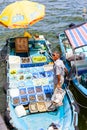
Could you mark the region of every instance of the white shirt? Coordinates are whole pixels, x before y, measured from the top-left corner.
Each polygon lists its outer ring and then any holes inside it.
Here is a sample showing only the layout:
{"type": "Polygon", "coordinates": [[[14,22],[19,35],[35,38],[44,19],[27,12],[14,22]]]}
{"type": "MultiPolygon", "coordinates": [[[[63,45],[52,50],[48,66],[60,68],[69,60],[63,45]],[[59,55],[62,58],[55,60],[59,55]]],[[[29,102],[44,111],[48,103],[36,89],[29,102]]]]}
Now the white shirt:
{"type": "Polygon", "coordinates": [[[54,64],[53,68],[54,70],[54,84],[57,84],[58,82],[58,80],[57,75],[61,75],[63,78],[65,73],[64,74],[64,70],[65,66],[62,60],[59,59],[55,61],[54,64]]]}

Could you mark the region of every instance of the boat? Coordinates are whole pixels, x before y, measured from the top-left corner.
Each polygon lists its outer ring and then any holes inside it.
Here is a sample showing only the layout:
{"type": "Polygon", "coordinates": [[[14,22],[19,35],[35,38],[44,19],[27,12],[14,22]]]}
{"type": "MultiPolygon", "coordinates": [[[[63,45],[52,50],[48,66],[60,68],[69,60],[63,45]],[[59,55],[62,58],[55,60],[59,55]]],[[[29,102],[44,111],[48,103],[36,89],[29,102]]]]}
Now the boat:
{"type": "Polygon", "coordinates": [[[53,81],[53,62],[51,56],[51,52],[52,54],[50,47],[51,43],[46,40],[43,35],[38,35],[38,38],[29,39],[26,37],[16,37],[7,39],[5,47],[7,47],[6,51],[7,55],[1,55],[6,59],[7,63],[7,88],[6,92],[7,102],[6,107],[5,118],[6,124],[7,122],[9,127],[10,125],[11,130],[14,128],[20,130],[48,130],[52,129],[61,130],[77,130],[78,126],[78,107],[72,94],[68,87],[68,80],[65,81],[63,85],[63,89],[65,89],[66,93],[63,100],[63,105],[52,111],[49,111],[48,107],[51,101],[51,97],[53,93],[54,88],[53,81]]]}
{"type": "Polygon", "coordinates": [[[87,36],[86,38],[87,32],[87,23],[83,23],[79,25],[74,25],[65,30],[64,32],[59,34],[58,36],[59,40],[59,42],[58,42],[61,49],[63,61],[64,59],[65,63],[68,67],[67,67],[70,72],[71,70],[71,76],[70,74],[69,78],[72,82],[73,84],[76,88],[83,96],[87,98],[87,36]]]}

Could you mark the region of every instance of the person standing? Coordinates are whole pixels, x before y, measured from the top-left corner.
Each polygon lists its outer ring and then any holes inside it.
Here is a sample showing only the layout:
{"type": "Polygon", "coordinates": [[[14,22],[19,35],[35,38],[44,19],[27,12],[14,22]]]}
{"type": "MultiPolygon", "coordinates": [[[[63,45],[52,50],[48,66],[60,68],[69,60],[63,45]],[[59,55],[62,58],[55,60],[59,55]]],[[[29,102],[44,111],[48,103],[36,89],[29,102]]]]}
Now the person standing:
{"type": "Polygon", "coordinates": [[[54,53],[53,51],[52,58],[54,62],[53,68],[54,72],[54,92],[51,99],[52,100],[52,104],[47,108],[50,109],[54,109],[57,107],[55,106],[59,106],[63,105],[62,101],[65,94],[65,92],[62,88],[62,86],[64,82],[64,77],[65,73],[68,74],[68,71],[63,62],[60,58],[60,53],[55,51],[54,53]]]}

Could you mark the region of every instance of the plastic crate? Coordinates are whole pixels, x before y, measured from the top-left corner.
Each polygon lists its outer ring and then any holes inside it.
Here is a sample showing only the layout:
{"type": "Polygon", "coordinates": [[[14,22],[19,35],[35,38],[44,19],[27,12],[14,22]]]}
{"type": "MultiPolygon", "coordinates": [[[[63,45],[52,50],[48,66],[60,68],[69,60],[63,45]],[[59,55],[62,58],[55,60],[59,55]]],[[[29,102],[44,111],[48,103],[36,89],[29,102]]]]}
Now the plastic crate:
{"type": "Polygon", "coordinates": [[[39,78],[39,74],[36,72],[37,73],[32,73],[32,75],[34,79],[39,78]]]}
{"type": "Polygon", "coordinates": [[[47,111],[46,105],[45,102],[37,102],[37,107],[39,112],[43,112],[47,111]]]}
{"type": "Polygon", "coordinates": [[[27,64],[25,63],[29,64],[31,61],[30,57],[21,57],[21,63],[23,64],[27,64]]]}
{"type": "Polygon", "coordinates": [[[12,105],[15,106],[20,105],[21,104],[20,97],[18,96],[16,97],[11,98],[12,105]]]}
{"type": "Polygon", "coordinates": [[[53,72],[51,71],[47,71],[45,72],[47,76],[48,77],[52,77],[53,76],[53,72]]]}
{"type": "Polygon", "coordinates": [[[50,88],[50,92],[53,93],[54,91],[54,84],[50,84],[49,86],[50,88]]]}
{"type": "Polygon", "coordinates": [[[20,64],[21,68],[33,67],[42,66],[46,64],[47,64],[47,62],[43,63],[45,62],[41,63],[34,63],[24,64],[20,64]]]}
{"type": "Polygon", "coordinates": [[[43,94],[45,93],[39,93],[41,94],[37,94],[37,101],[40,102],[47,100],[46,99],[45,95],[43,94]]]}
{"type": "Polygon", "coordinates": [[[32,74],[30,73],[26,74],[25,75],[25,80],[32,80],[32,74]]]}
{"type": "Polygon", "coordinates": [[[27,93],[30,94],[34,94],[35,92],[34,87],[28,87],[27,89],[27,93]]]}
{"type": "Polygon", "coordinates": [[[53,77],[50,77],[48,78],[49,84],[53,84],[54,80],[53,82],[53,77]]]}
{"type": "Polygon", "coordinates": [[[28,64],[29,63],[23,64],[21,62],[21,66],[20,64],[21,68],[33,67],[36,65],[30,63],[28,64]]]}
{"type": "Polygon", "coordinates": [[[19,88],[19,91],[20,95],[24,95],[27,94],[26,88],[19,88]]]}
{"type": "Polygon", "coordinates": [[[50,89],[49,85],[45,85],[44,87],[43,85],[43,89],[44,93],[51,93],[51,89],[50,89]]]}
{"type": "Polygon", "coordinates": [[[35,102],[33,103],[29,103],[29,109],[30,113],[37,113],[38,112],[37,103],[35,102]]]}
{"type": "Polygon", "coordinates": [[[21,95],[20,97],[22,106],[23,105],[27,105],[29,102],[27,93],[26,95],[21,95]]]}
{"type": "Polygon", "coordinates": [[[51,101],[52,94],[51,93],[47,93],[45,94],[46,98],[46,101],[51,101]]]}
{"type": "Polygon", "coordinates": [[[25,81],[18,81],[18,87],[25,87],[25,81]]]}
{"type": "Polygon", "coordinates": [[[9,88],[13,89],[11,88],[17,88],[18,87],[18,83],[14,81],[10,81],[9,86],[9,88]]]}
{"type": "Polygon", "coordinates": [[[41,78],[45,78],[46,77],[46,73],[43,71],[41,72],[39,72],[39,77],[41,78]]]}
{"type": "Polygon", "coordinates": [[[34,86],[33,83],[33,81],[31,80],[27,80],[25,83],[25,85],[27,88],[30,87],[34,86]]]}
{"type": "Polygon", "coordinates": [[[35,86],[36,93],[40,93],[44,90],[42,90],[42,86],[35,86]]]}
{"type": "Polygon", "coordinates": [[[23,69],[18,69],[17,72],[19,74],[23,74],[24,73],[23,69]]]}
{"type": "Polygon", "coordinates": [[[30,94],[29,96],[28,94],[29,102],[36,102],[37,101],[36,98],[36,94],[30,94]]]}

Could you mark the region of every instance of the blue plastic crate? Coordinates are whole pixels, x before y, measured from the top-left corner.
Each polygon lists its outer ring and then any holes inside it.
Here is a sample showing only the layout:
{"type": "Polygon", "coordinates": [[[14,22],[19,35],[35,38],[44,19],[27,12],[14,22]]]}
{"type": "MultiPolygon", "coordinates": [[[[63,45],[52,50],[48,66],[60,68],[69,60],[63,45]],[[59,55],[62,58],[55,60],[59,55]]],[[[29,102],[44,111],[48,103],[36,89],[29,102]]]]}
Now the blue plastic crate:
{"type": "Polygon", "coordinates": [[[33,67],[38,66],[42,66],[48,63],[46,62],[42,62],[44,63],[33,63],[25,64],[21,64],[21,68],[33,67]]]}
{"type": "Polygon", "coordinates": [[[27,63],[25,64],[21,64],[21,68],[33,67],[36,66],[34,64],[30,63],[29,64],[27,63]]]}
{"type": "Polygon", "coordinates": [[[45,78],[46,77],[46,73],[43,71],[41,72],[39,72],[39,77],[41,78],[45,78]]]}
{"type": "Polygon", "coordinates": [[[21,104],[26,105],[29,103],[28,97],[27,93],[26,95],[22,95],[20,96],[21,102],[21,104]]]}
{"type": "Polygon", "coordinates": [[[17,72],[19,74],[23,74],[24,72],[24,70],[22,69],[18,69],[17,72]]]}
{"type": "Polygon", "coordinates": [[[47,100],[46,99],[45,94],[44,93],[41,93],[37,94],[37,101],[40,102],[47,100]]]}
{"type": "Polygon", "coordinates": [[[25,85],[25,81],[18,81],[18,87],[24,87],[25,85]]]}
{"type": "Polygon", "coordinates": [[[51,90],[49,85],[45,85],[44,87],[43,85],[43,89],[44,93],[51,93],[51,90]]]}
{"type": "Polygon", "coordinates": [[[33,84],[32,80],[28,80],[25,82],[25,86],[28,87],[32,87],[33,85],[33,84]]]}
{"type": "Polygon", "coordinates": [[[47,71],[45,72],[47,76],[48,77],[52,77],[53,76],[53,72],[51,71],[47,71]]]}
{"type": "Polygon", "coordinates": [[[20,105],[21,104],[20,97],[18,96],[11,98],[12,105],[15,106],[20,105]]]}
{"type": "Polygon", "coordinates": [[[19,88],[19,91],[20,95],[24,95],[27,94],[26,88],[19,88]]]}
{"type": "Polygon", "coordinates": [[[36,93],[40,93],[44,90],[42,90],[42,86],[35,86],[36,93]]]}
{"type": "Polygon", "coordinates": [[[36,94],[29,94],[28,96],[29,102],[36,102],[37,101],[36,98],[36,94]]]}
{"type": "Polygon", "coordinates": [[[50,84],[49,86],[50,88],[50,92],[53,93],[54,91],[54,84],[50,84]]]}
{"type": "Polygon", "coordinates": [[[44,71],[44,67],[42,66],[38,66],[40,67],[35,67],[37,68],[37,72],[43,72],[44,71]]]}
{"type": "Polygon", "coordinates": [[[39,74],[36,72],[37,73],[32,73],[32,76],[34,79],[39,78],[39,74]]]}
{"type": "Polygon", "coordinates": [[[27,89],[27,93],[30,94],[34,94],[35,92],[34,87],[28,87],[27,89]]]}
{"type": "Polygon", "coordinates": [[[54,80],[53,77],[48,77],[49,84],[53,84],[54,81],[52,80],[54,80]]]}
{"type": "Polygon", "coordinates": [[[52,94],[51,93],[47,93],[45,94],[46,98],[46,101],[51,101],[52,94]]]}
{"type": "Polygon", "coordinates": [[[30,70],[32,69],[29,67],[27,68],[22,68],[24,74],[28,74],[32,72],[30,70]]]}
{"type": "Polygon", "coordinates": [[[25,80],[32,80],[32,74],[30,73],[26,74],[25,75],[25,80]]]}

